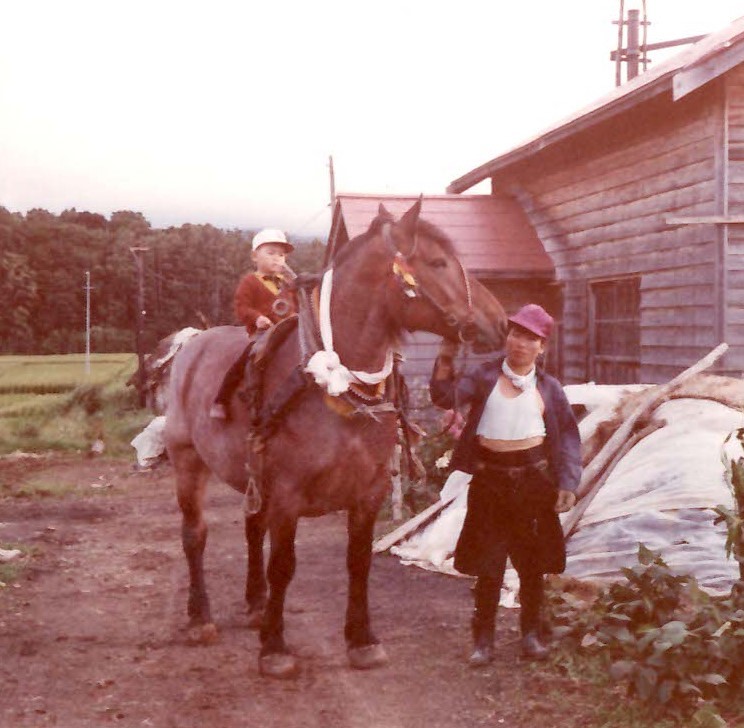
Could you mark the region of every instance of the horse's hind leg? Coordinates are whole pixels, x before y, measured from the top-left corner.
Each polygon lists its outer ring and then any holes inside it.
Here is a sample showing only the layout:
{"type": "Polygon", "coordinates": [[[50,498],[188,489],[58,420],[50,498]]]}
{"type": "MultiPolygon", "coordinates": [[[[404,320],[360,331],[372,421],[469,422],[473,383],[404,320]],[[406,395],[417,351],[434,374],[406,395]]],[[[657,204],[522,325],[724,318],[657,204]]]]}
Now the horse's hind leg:
{"type": "Polygon", "coordinates": [[[245,597],[248,614],[248,626],[255,629],[260,627],[266,603],[266,593],[267,589],[264,565],[263,545],[266,531],[265,520],[265,511],[245,518],[245,532],[248,555],[248,565],[245,592],[245,597]]]}
{"type": "Polygon", "coordinates": [[[182,545],[187,560],[190,580],[188,601],[189,629],[189,640],[197,642],[210,642],[217,636],[216,628],[212,621],[203,568],[203,558],[207,537],[207,527],[204,517],[204,500],[209,472],[201,459],[192,448],[183,448],[173,458],[176,475],[176,486],[178,503],[182,513],[182,545]]]}
{"type": "Polygon", "coordinates": [[[283,514],[272,518],[269,525],[271,541],[271,547],[267,573],[269,585],[269,595],[260,629],[261,647],[259,662],[259,668],[262,675],[283,678],[294,677],[297,673],[297,660],[288,652],[284,639],[284,629],[283,616],[286,591],[295,571],[296,561],[294,543],[298,519],[283,514]]]}
{"type": "Polygon", "coordinates": [[[358,506],[349,510],[348,521],[348,534],[347,567],[349,575],[349,589],[345,628],[348,656],[351,666],[358,669],[367,669],[387,663],[386,653],[370,629],[368,598],[368,582],[372,553],[373,530],[377,510],[358,506]]]}

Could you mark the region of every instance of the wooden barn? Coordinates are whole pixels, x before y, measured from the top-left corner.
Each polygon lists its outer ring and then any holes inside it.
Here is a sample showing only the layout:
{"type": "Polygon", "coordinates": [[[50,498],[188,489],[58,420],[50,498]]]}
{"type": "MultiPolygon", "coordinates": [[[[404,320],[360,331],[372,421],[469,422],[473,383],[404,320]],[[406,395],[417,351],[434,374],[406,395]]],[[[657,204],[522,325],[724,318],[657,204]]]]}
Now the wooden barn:
{"type": "Polygon", "coordinates": [[[511,200],[521,209],[552,263],[561,301],[560,373],[566,383],[592,380],[605,383],[658,382],[667,380],[725,340],[731,347],[716,371],[739,377],[744,367],[744,21],[743,17],[632,80],[537,137],[459,177],[448,186],[448,193],[462,193],[489,178],[493,196],[501,201],[511,200]]]}

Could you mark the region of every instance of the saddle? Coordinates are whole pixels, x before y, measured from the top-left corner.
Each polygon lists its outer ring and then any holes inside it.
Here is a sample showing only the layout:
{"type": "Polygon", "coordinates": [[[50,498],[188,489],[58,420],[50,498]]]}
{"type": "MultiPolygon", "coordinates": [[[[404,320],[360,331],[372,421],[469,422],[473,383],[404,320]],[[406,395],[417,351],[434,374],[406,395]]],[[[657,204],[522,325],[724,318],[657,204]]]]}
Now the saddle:
{"type": "Polygon", "coordinates": [[[297,314],[292,314],[286,318],[282,319],[274,325],[264,332],[259,333],[253,340],[248,359],[248,365],[253,369],[262,369],[275,351],[278,349],[292,331],[296,328],[299,318],[297,314]]]}

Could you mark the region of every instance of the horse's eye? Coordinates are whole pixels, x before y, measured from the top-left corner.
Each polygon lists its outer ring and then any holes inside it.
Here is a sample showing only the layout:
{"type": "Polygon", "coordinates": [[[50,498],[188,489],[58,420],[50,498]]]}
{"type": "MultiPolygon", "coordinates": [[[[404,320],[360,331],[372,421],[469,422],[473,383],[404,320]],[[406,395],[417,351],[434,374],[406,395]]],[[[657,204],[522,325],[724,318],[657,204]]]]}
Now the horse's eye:
{"type": "Polygon", "coordinates": [[[435,258],[428,261],[428,265],[433,268],[437,269],[438,268],[443,268],[447,266],[447,262],[445,258],[435,258]]]}

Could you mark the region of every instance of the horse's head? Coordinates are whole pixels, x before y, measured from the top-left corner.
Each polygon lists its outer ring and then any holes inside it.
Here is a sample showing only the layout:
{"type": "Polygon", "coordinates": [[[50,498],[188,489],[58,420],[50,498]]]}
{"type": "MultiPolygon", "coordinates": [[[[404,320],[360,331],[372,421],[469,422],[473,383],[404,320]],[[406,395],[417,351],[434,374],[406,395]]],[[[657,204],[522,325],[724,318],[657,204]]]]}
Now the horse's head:
{"type": "Polygon", "coordinates": [[[406,330],[425,330],[452,340],[471,342],[477,351],[488,351],[502,346],[506,327],[506,315],[498,300],[479,282],[468,276],[457,256],[451,240],[435,226],[420,218],[421,198],[396,222],[382,204],[376,222],[381,223],[382,234],[394,249],[393,276],[395,283],[392,287],[391,311],[406,330]]]}

